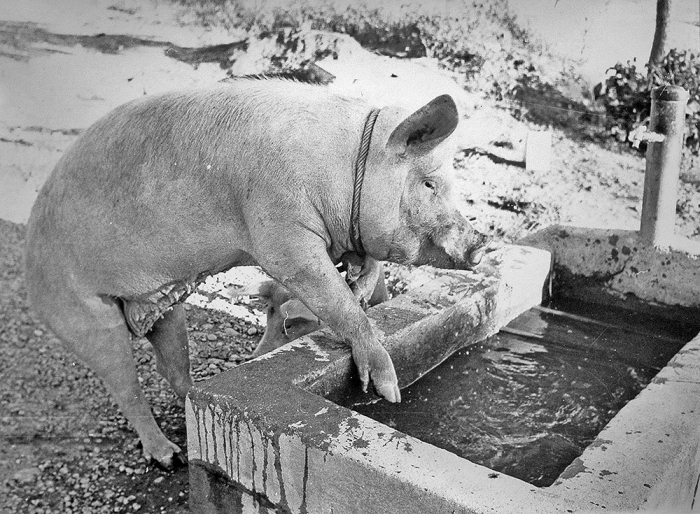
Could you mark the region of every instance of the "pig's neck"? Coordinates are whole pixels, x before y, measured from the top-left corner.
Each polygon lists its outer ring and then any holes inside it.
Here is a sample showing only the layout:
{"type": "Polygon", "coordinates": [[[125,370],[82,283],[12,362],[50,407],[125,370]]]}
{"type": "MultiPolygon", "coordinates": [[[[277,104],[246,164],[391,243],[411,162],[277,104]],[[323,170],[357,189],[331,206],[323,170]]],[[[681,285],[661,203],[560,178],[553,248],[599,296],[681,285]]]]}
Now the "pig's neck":
{"type": "MultiPolygon", "coordinates": [[[[344,125],[339,129],[329,126],[325,129],[319,129],[314,147],[324,149],[325,155],[315,155],[323,164],[312,167],[315,171],[307,183],[311,199],[317,212],[321,214],[324,224],[323,229],[329,255],[334,263],[340,262],[342,255],[348,252],[359,253],[365,251],[362,242],[362,228],[359,224],[359,205],[355,216],[358,237],[354,242],[352,226],[354,190],[361,191],[362,184],[356,185],[356,169],[361,148],[365,124],[370,110],[367,106],[359,105],[340,115],[344,125]]],[[[337,113],[333,118],[338,119],[337,113]]]]}

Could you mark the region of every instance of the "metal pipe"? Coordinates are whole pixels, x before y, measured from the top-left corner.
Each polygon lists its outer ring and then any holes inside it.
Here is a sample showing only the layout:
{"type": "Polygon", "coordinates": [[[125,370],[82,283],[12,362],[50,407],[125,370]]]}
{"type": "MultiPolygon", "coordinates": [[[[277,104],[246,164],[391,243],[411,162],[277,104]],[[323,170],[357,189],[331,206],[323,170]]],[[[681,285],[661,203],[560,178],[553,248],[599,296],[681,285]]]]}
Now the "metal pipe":
{"type": "Polygon", "coordinates": [[[689,96],[688,92],[680,86],[664,86],[652,90],[652,103],[649,130],[653,133],[663,135],[663,142],[649,138],[646,156],[646,167],[640,231],[640,238],[656,247],[667,248],[672,245],[675,223],[677,188],[681,159],[681,152],[684,140],[683,136],[685,125],[685,109],[689,96]]]}

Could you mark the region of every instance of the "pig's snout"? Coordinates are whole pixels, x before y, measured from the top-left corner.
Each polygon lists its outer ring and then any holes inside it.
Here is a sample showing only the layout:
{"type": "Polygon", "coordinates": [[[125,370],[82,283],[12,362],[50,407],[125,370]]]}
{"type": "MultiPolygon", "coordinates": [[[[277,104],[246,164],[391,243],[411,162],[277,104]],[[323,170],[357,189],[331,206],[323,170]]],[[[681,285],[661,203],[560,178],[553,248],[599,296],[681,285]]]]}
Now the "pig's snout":
{"type": "Polygon", "coordinates": [[[488,239],[485,235],[475,230],[466,220],[455,216],[454,222],[430,239],[432,243],[422,247],[421,258],[413,264],[429,264],[439,268],[454,269],[470,269],[479,264],[482,260],[485,253],[488,239]]]}
{"type": "Polygon", "coordinates": [[[470,248],[467,253],[467,258],[466,260],[470,267],[478,265],[481,261],[485,253],[487,245],[489,241],[487,236],[475,230],[474,231],[473,242],[471,243],[470,248]]]}
{"type": "Polygon", "coordinates": [[[488,237],[475,229],[467,220],[460,217],[454,225],[452,230],[446,234],[447,241],[444,247],[449,255],[454,261],[454,267],[461,269],[470,269],[478,265],[482,260],[486,252],[486,248],[489,241],[488,237]]]}

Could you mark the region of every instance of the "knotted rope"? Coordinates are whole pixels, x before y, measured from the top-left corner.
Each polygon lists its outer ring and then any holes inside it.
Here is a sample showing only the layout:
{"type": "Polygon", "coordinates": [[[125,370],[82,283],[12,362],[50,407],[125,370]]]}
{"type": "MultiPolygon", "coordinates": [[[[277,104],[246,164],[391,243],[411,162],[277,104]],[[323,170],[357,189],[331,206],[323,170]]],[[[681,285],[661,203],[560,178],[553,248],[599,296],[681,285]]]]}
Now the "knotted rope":
{"type": "Polygon", "coordinates": [[[353,195],[351,213],[351,225],[350,232],[351,240],[357,254],[362,257],[366,254],[364,247],[361,240],[360,227],[360,200],[366,165],[374,126],[381,109],[372,109],[365,121],[358,153],[357,158],[355,162],[353,195]]]}

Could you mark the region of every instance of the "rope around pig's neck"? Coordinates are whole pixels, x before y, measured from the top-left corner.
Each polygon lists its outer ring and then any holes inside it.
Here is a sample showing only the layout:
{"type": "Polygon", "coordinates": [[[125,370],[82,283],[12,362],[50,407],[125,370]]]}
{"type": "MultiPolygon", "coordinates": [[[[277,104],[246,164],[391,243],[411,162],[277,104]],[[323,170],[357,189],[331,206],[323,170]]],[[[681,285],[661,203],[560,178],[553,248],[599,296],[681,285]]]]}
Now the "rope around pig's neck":
{"type": "Polygon", "coordinates": [[[370,112],[365,121],[358,153],[355,163],[354,176],[354,183],[351,213],[351,221],[350,234],[352,243],[357,254],[362,258],[366,253],[361,240],[360,227],[360,200],[361,192],[369,150],[372,135],[375,123],[381,109],[373,108],[370,112]]]}

